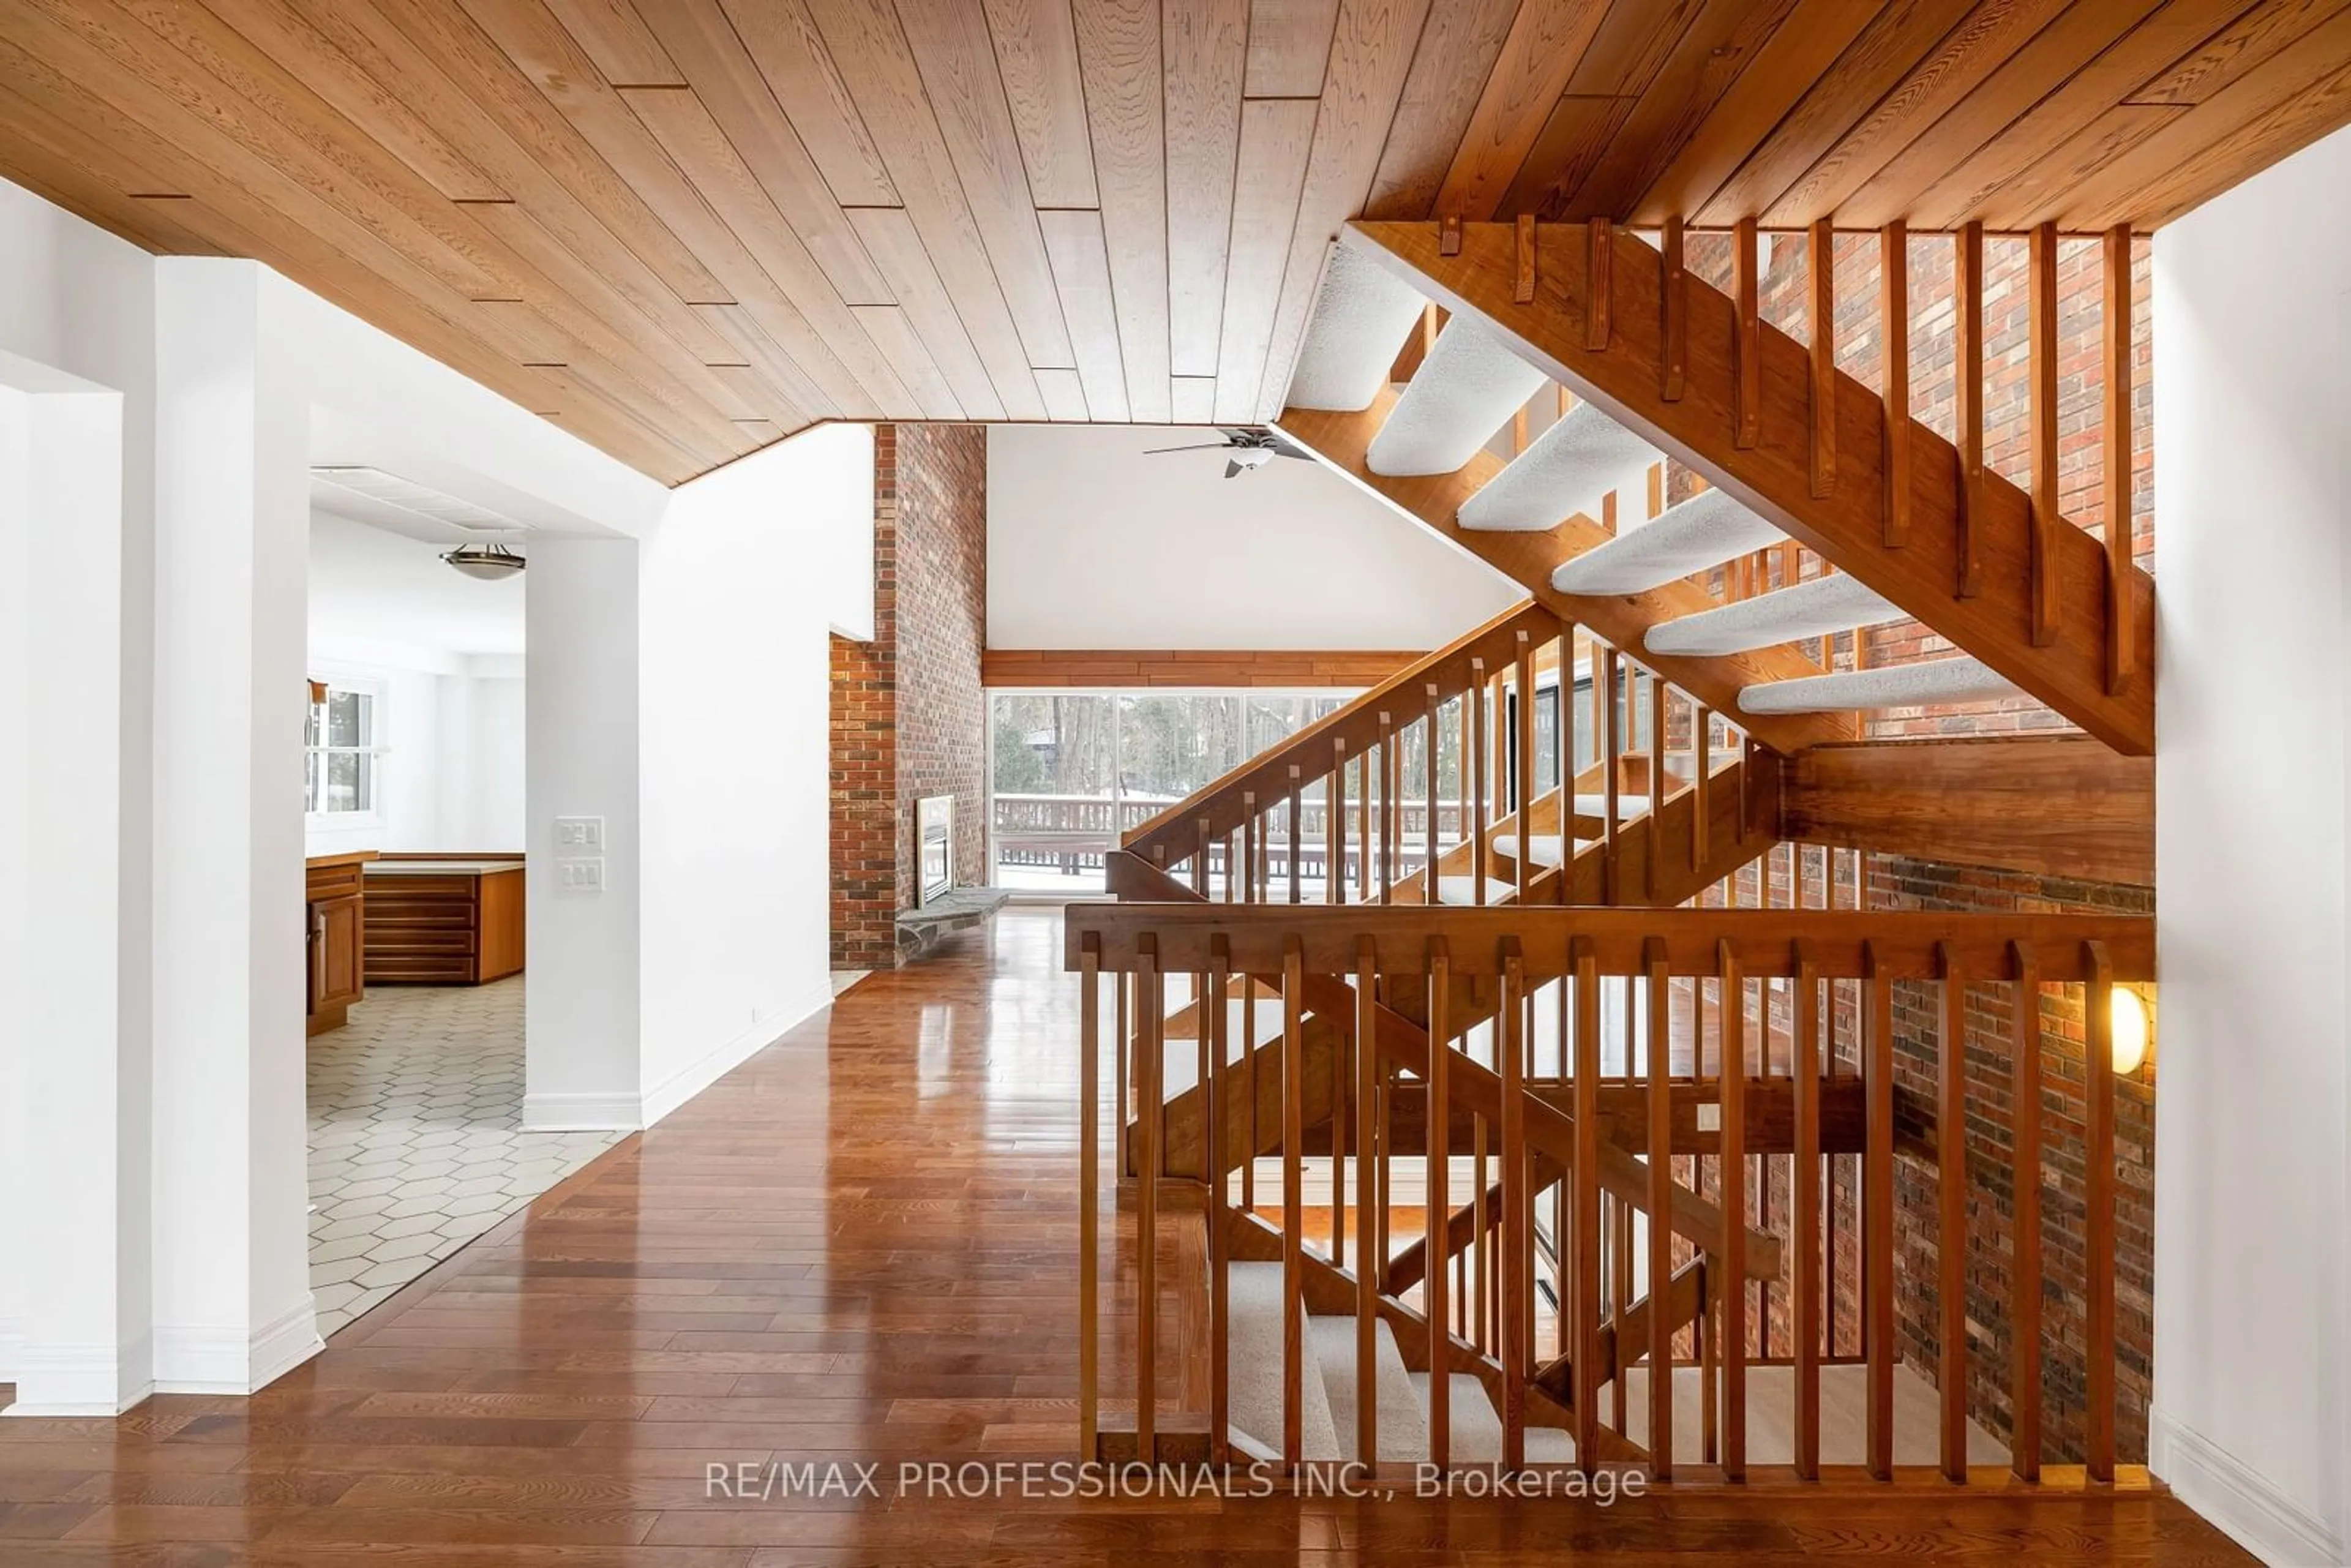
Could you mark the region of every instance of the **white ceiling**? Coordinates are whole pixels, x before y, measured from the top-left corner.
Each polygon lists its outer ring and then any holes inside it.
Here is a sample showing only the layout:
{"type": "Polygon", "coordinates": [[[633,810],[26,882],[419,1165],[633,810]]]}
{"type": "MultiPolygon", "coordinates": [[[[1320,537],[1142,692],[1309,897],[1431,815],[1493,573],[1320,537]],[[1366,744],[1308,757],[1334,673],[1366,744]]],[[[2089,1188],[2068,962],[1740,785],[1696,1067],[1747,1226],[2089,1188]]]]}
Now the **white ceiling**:
{"type": "MultiPolygon", "coordinates": [[[[451,655],[520,654],[524,648],[525,574],[490,582],[465,577],[437,558],[451,546],[378,527],[314,506],[311,519],[308,590],[310,642],[314,653],[345,656],[354,646],[397,647],[451,655]]],[[[423,519],[402,513],[420,534],[432,527],[423,519]]],[[[458,529],[442,529],[451,542],[466,537],[458,529]]],[[[528,536],[516,541],[527,556],[528,536]]]]}

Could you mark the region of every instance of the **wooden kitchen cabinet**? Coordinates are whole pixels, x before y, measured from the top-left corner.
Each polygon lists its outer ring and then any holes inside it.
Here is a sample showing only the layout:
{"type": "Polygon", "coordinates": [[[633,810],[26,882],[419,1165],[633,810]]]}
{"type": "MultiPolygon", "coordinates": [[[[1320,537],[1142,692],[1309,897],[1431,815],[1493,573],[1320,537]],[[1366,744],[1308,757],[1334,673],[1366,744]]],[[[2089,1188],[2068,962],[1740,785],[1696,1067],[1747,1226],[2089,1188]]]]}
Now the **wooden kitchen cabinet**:
{"type": "Polygon", "coordinates": [[[367,983],[476,985],[519,973],[524,967],[524,871],[519,856],[453,856],[391,854],[370,863],[366,877],[365,979],[367,983]]]}
{"type": "Polygon", "coordinates": [[[365,863],[375,857],[370,851],[313,859],[306,866],[307,1032],[312,1036],[344,1026],[350,1006],[363,998],[366,913],[363,879],[365,863]]]}

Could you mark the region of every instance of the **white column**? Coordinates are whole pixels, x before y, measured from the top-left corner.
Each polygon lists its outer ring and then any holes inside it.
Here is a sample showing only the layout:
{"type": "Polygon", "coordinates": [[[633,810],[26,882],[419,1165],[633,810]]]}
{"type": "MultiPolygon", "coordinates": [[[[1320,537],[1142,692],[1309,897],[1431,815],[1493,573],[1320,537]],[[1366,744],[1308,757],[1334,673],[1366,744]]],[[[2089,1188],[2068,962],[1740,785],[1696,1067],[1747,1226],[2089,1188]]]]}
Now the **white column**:
{"type": "Polygon", "coordinates": [[[159,1389],[243,1393],[260,1387],[320,1348],[308,1281],[302,740],[305,713],[308,404],[277,319],[285,283],[252,262],[169,257],[157,263],[156,727],[155,1370],[159,1389]]]}
{"type": "Polygon", "coordinates": [[[21,1107],[11,1159],[21,1315],[12,1353],[17,1414],[113,1414],[146,1396],[150,1385],[147,1021],[143,1014],[143,925],[135,907],[124,918],[126,851],[144,842],[125,770],[125,675],[124,609],[123,399],[118,392],[1,355],[0,382],[8,383],[16,488],[4,550],[22,600],[5,616],[21,630],[5,659],[24,743],[12,790],[15,874],[0,873],[14,904],[7,940],[20,956],[5,983],[16,1027],[6,1051],[21,1107]]]}
{"type": "Polygon", "coordinates": [[[633,539],[541,538],[528,551],[525,685],[527,907],[531,957],[527,972],[526,1124],[540,1128],[634,1128],[641,1125],[639,882],[639,544],[633,539]],[[558,844],[558,821],[588,818],[601,823],[601,847],[558,844]],[[601,890],[559,886],[566,860],[600,862],[601,890]]]}

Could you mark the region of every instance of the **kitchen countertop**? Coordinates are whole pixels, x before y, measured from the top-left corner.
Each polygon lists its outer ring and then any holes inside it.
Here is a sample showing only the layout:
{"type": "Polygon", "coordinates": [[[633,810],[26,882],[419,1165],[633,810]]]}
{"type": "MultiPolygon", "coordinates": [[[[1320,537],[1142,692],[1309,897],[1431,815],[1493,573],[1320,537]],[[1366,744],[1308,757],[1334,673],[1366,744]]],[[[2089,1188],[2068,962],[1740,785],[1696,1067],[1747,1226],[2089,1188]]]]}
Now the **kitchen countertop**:
{"type": "Polygon", "coordinates": [[[472,875],[522,871],[525,862],[519,860],[451,859],[447,860],[422,860],[376,861],[369,862],[365,868],[367,876],[412,875],[472,875]]]}

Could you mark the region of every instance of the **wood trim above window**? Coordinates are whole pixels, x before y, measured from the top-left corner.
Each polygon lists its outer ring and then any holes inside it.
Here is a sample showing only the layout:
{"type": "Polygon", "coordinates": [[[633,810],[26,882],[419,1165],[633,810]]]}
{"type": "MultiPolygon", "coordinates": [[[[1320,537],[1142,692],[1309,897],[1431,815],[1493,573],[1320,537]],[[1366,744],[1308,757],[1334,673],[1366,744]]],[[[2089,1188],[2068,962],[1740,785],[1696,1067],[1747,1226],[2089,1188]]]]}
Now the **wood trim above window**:
{"type": "Polygon", "coordinates": [[[985,686],[1046,688],[1091,687],[1276,688],[1364,687],[1384,681],[1424,655],[1416,652],[1338,650],[987,650],[981,653],[981,681],[985,686]]]}

